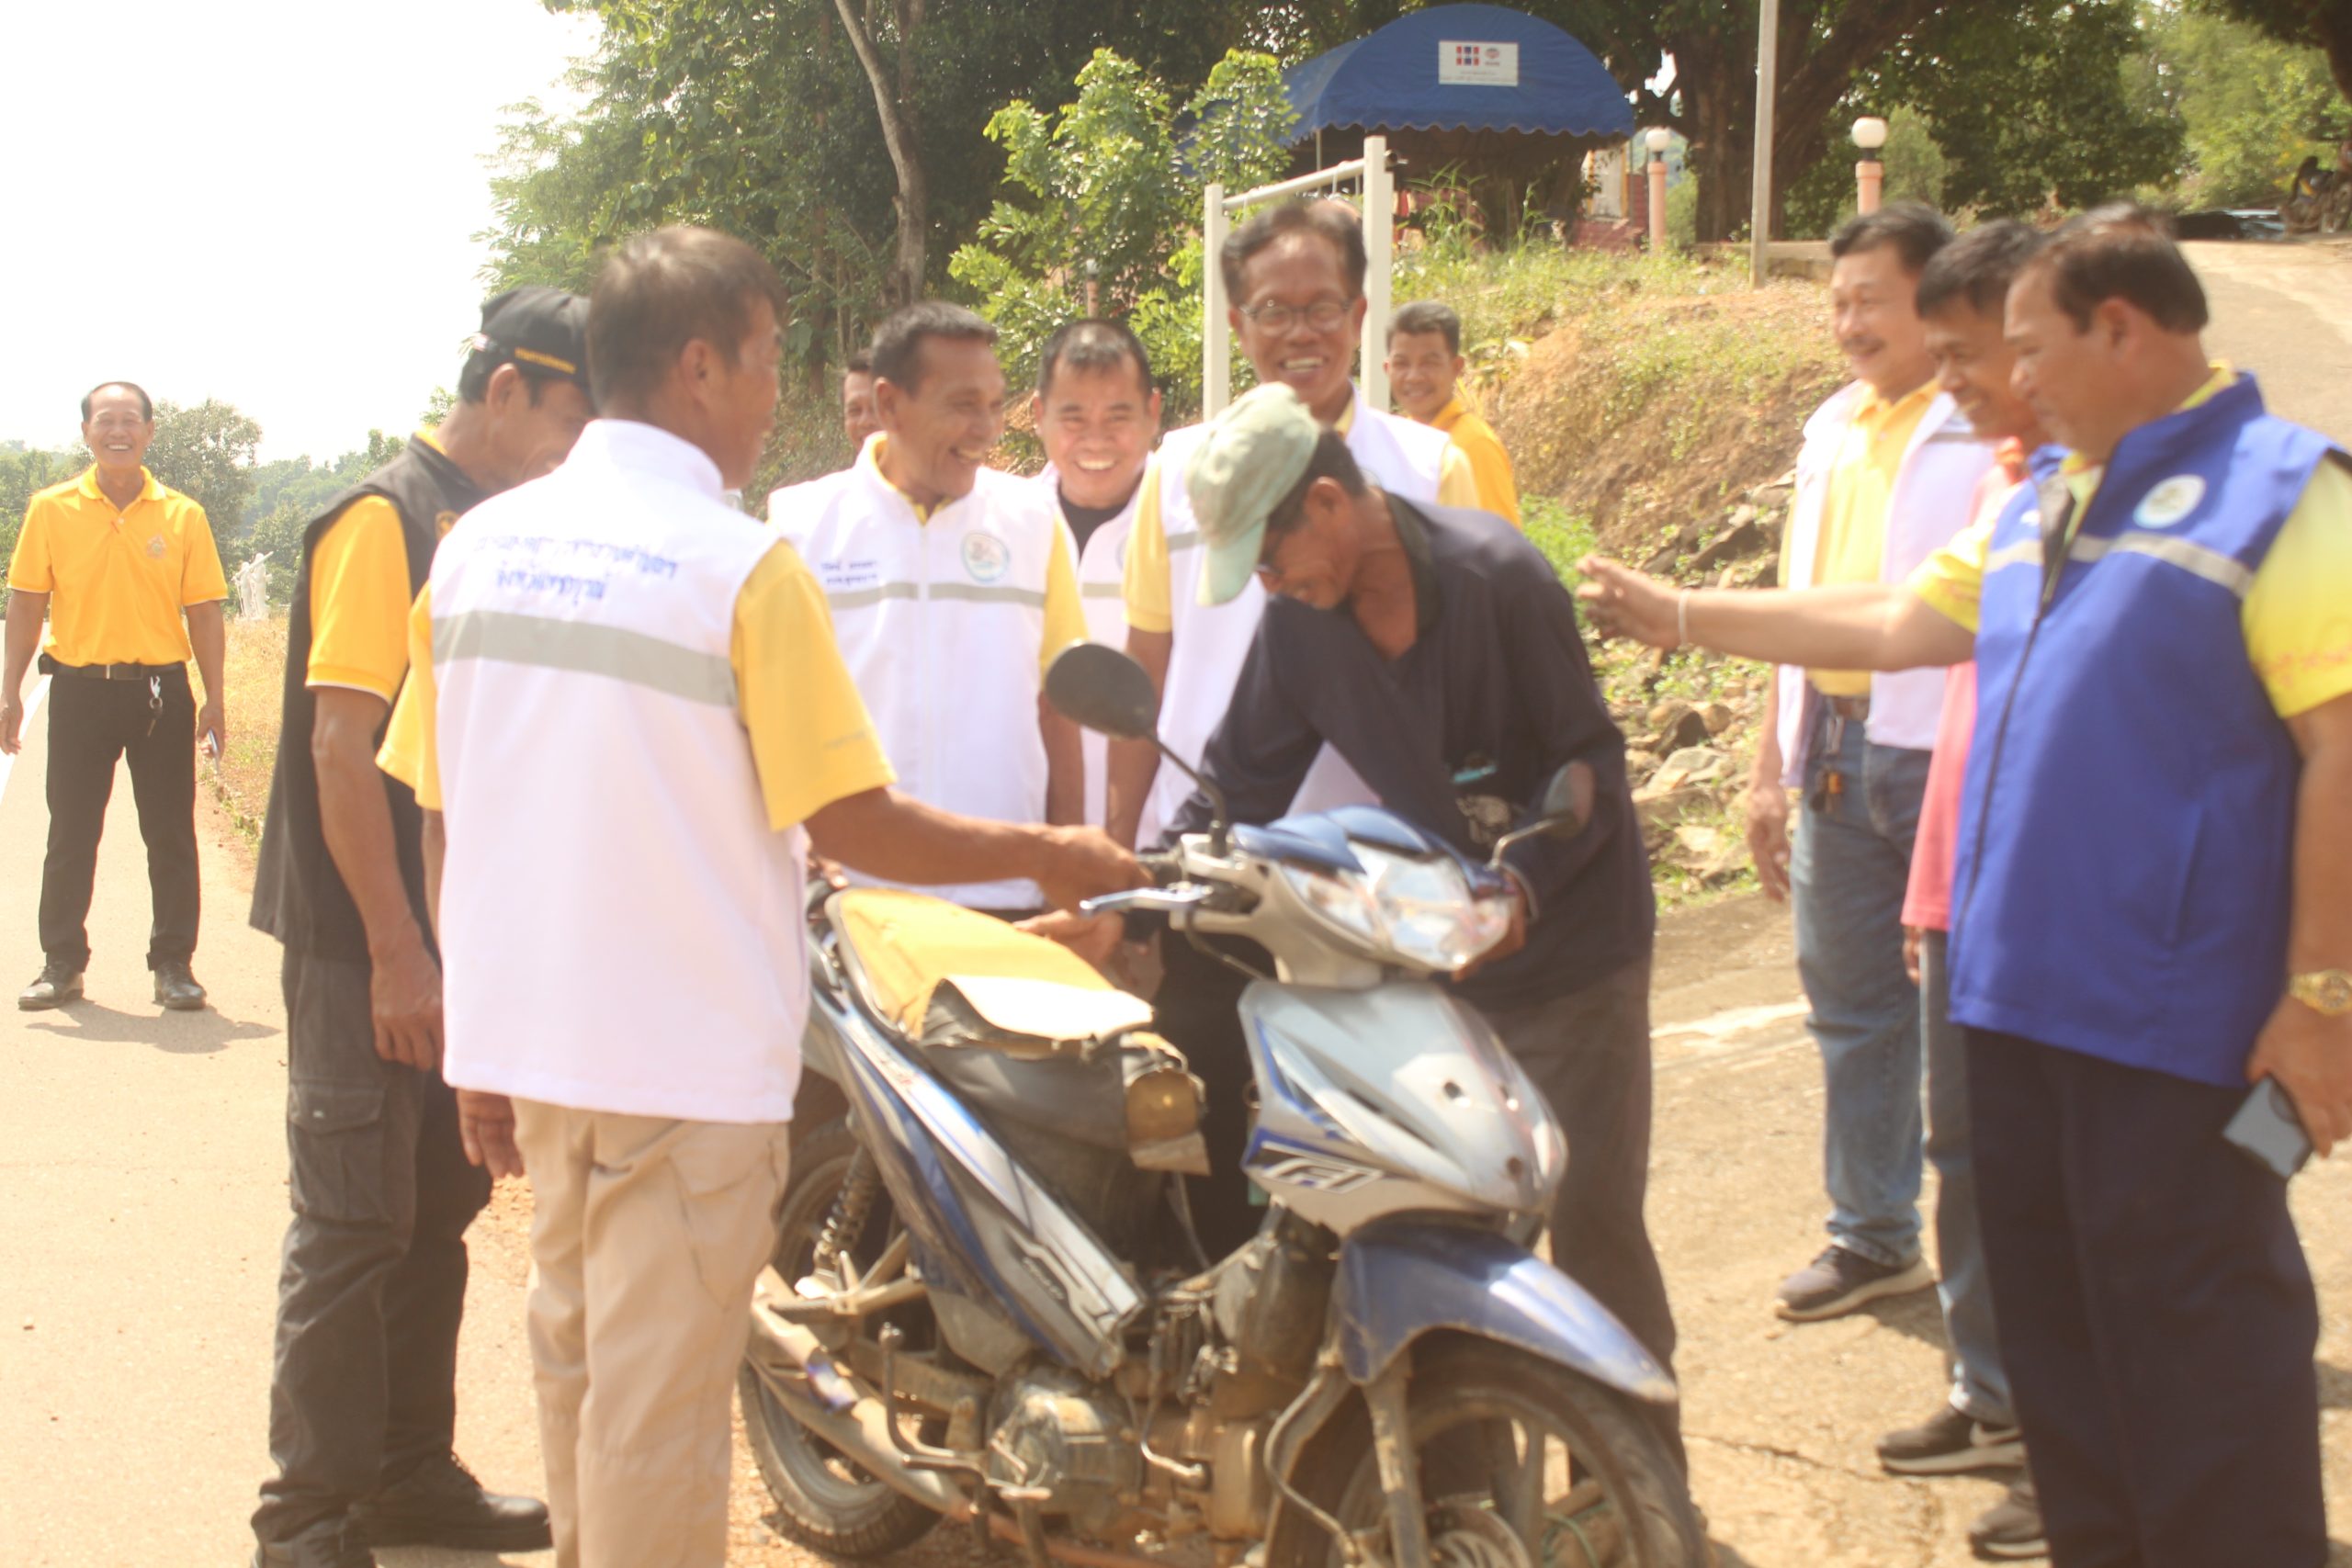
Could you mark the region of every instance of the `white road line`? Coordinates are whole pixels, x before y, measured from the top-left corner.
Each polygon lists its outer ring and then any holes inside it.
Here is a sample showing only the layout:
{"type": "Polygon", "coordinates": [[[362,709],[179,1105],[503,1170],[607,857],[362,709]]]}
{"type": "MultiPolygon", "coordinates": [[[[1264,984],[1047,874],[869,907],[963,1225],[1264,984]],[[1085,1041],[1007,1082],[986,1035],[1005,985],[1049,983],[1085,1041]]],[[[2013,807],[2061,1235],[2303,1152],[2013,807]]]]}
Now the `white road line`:
{"type": "MultiPolygon", "coordinates": [[[[19,739],[29,732],[34,716],[38,712],[51,678],[44,673],[36,680],[26,705],[19,731],[19,739]]],[[[6,787],[17,759],[15,754],[0,752],[0,798],[5,798],[6,787]]]]}

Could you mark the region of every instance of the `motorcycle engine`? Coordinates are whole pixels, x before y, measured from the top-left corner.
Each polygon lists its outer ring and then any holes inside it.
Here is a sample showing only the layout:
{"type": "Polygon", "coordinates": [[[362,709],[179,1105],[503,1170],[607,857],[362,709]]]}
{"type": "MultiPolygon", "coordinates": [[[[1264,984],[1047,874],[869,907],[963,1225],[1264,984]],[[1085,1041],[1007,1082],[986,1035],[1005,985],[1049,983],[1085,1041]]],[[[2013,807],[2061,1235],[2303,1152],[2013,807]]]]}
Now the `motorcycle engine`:
{"type": "Polygon", "coordinates": [[[1142,1483],[1142,1461],[1126,1402],[1065,1369],[1041,1365],[1001,1382],[991,1402],[988,1460],[989,1479],[1003,1485],[1046,1494],[1036,1505],[1042,1514],[1067,1517],[1082,1530],[1102,1530],[1138,1494],[1142,1483]]]}

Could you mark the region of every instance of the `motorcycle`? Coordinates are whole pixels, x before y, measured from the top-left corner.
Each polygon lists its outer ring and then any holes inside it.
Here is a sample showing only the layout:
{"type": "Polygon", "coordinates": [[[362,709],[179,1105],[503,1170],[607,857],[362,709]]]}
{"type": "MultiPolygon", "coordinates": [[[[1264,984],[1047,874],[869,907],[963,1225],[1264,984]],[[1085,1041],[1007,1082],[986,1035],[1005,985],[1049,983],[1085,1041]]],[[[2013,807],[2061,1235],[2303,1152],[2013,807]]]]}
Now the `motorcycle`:
{"type": "Polygon", "coordinates": [[[2323,172],[2315,157],[2307,157],[2290,181],[2278,211],[2287,232],[2293,235],[2316,231],[2333,235],[2352,226],[2352,137],[2348,137],[2338,146],[2335,168],[2323,172]]]}
{"type": "MultiPolygon", "coordinates": [[[[1479,863],[1382,810],[1353,807],[1258,828],[1217,822],[1149,864],[1154,886],[1092,901],[1089,909],[1160,924],[1169,940],[1247,936],[1273,958],[1241,998],[1258,1104],[1243,1163],[1266,1201],[1257,1234],[1221,1259],[1201,1257],[1182,1178],[1206,1174],[1199,1079],[1148,1027],[1151,1011],[1057,944],[922,897],[888,889],[814,890],[807,1085],[774,1269],[763,1278],[740,1389],[750,1439],[785,1536],[837,1557],[883,1556],[949,1520],[1021,1548],[1032,1567],[1136,1568],[1174,1559],[1223,1567],[1699,1568],[1708,1549],[1678,1465],[1642,1407],[1678,1399],[1673,1380],[1586,1291],[1531,1250],[1569,1155],[1542,1097],[1480,1017],[1432,982],[1470,965],[1509,929],[1500,851],[1530,834],[1574,832],[1590,811],[1590,774],[1575,765],[1555,780],[1544,813],[1479,863]]],[[[1118,739],[1152,739],[1157,699],[1142,669],[1110,649],[1080,645],[1051,668],[1047,699],[1076,721],[1118,739]]]]}

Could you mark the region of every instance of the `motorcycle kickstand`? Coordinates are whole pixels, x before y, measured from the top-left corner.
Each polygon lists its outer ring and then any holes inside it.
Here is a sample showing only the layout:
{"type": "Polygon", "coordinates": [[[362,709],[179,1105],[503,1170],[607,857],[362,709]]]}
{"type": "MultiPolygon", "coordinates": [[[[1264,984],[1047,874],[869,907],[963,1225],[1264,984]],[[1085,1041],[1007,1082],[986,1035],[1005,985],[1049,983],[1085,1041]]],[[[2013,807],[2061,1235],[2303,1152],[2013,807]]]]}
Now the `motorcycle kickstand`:
{"type": "Polygon", "coordinates": [[[1407,1393],[1410,1379],[1410,1358],[1400,1353],[1363,1390],[1371,1418],[1376,1461],[1391,1530],[1394,1568],[1430,1568],[1430,1551],[1418,1458],[1411,1441],[1407,1393]]]}

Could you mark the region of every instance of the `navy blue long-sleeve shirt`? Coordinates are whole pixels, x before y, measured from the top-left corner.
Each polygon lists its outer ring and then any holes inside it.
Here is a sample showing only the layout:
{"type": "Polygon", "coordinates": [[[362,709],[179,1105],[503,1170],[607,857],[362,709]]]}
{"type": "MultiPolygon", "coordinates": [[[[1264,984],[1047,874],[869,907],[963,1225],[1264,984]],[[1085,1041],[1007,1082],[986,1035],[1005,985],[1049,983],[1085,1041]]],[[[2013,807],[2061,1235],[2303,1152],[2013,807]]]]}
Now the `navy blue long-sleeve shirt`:
{"type": "MultiPolygon", "coordinates": [[[[1415,573],[1419,627],[1416,642],[1394,661],[1384,659],[1344,608],[1327,612],[1281,597],[1270,600],[1223,723],[1208,742],[1202,771],[1224,790],[1236,822],[1264,824],[1283,816],[1327,742],[1351,764],[1388,809],[1482,858],[1501,831],[1533,819],[1553,774],[1573,760],[1588,763],[1596,780],[1592,820],[1574,839],[1525,841],[1507,858],[1536,899],[1526,948],[1459,984],[1464,1000],[1500,1010],[1566,996],[1648,954],[1655,931],[1655,903],[1625,770],[1623,743],[1591,675],[1572,597],[1541,554],[1510,525],[1485,512],[1414,504],[1386,497],[1415,573]]],[[[1170,827],[1171,834],[1206,829],[1208,801],[1197,791],[1170,827]]]]}

